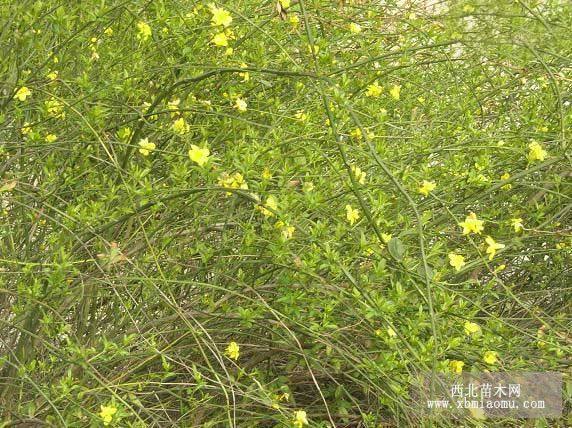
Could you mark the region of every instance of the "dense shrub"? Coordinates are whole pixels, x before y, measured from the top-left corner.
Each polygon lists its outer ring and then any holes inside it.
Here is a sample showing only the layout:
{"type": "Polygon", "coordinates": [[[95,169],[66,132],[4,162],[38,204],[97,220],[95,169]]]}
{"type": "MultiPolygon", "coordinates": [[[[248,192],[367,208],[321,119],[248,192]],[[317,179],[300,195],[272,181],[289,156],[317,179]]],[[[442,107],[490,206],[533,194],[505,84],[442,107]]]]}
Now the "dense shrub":
{"type": "MultiPolygon", "coordinates": [[[[226,426],[419,426],[407,397],[418,372],[429,370],[448,372],[495,370],[566,371],[570,366],[570,177],[572,6],[568,1],[443,1],[431,6],[405,1],[233,1],[217,4],[182,0],[110,1],[2,0],[0,137],[0,414],[7,426],[226,426]]],[[[463,425],[522,426],[522,421],[481,421],[467,417],[463,425]]],[[[459,421],[441,420],[437,426],[461,426],[459,421]]]]}

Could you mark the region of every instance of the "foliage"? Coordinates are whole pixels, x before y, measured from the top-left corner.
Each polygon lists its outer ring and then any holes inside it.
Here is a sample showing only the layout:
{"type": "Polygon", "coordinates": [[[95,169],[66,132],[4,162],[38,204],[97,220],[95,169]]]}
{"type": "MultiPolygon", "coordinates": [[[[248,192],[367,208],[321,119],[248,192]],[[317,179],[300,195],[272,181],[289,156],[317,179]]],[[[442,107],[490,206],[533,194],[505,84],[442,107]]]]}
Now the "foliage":
{"type": "MultiPolygon", "coordinates": [[[[493,370],[566,371],[570,362],[570,207],[571,38],[572,6],[568,1],[444,1],[424,8],[420,1],[231,1],[219,4],[183,0],[111,1],[2,0],[0,46],[0,415],[9,427],[22,421],[53,426],[242,426],[421,426],[407,397],[418,373],[427,370],[451,372],[493,370]]],[[[521,421],[486,421],[491,426],[521,426],[521,421]]],[[[485,423],[467,417],[466,427],[485,423]]],[[[455,421],[442,420],[438,426],[458,426],[455,421]]]]}

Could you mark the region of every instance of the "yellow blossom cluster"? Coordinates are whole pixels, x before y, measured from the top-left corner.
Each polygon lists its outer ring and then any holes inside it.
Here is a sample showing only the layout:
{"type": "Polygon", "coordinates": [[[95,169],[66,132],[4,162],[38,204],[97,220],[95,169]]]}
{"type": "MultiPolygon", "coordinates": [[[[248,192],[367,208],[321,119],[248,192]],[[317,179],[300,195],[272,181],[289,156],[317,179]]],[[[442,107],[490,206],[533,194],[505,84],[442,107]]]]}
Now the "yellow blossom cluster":
{"type": "Polygon", "coordinates": [[[346,212],[346,217],[351,226],[352,225],[355,224],[360,217],[360,215],[359,210],[352,207],[352,206],[348,204],[345,206],[346,212]]]}
{"type": "Polygon", "coordinates": [[[137,23],[137,38],[143,42],[146,42],[152,35],[152,31],[150,25],[143,21],[141,21],[137,23]]]}
{"type": "Polygon", "coordinates": [[[113,418],[117,411],[116,407],[112,405],[108,405],[108,406],[101,405],[99,415],[103,422],[103,425],[106,426],[110,425],[113,419],[113,418]]]}
{"type": "MultiPolygon", "coordinates": [[[[218,181],[219,186],[232,189],[248,189],[248,185],[245,180],[242,174],[238,172],[231,174],[224,172],[219,176],[218,181]]],[[[227,195],[231,195],[231,192],[227,192],[227,195]]]]}
{"type": "Polygon", "coordinates": [[[275,215],[275,211],[279,210],[278,209],[278,202],[274,196],[271,195],[267,197],[266,202],[257,206],[257,208],[261,211],[263,215],[267,217],[271,217],[275,215]]]}
{"type": "Polygon", "coordinates": [[[139,148],[139,152],[144,156],[148,156],[151,153],[156,149],[156,145],[151,142],[150,143],[148,138],[143,138],[145,139],[141,139],[138,143],[139,148]]]}
{"type": "Polygon", "coordinates": [[[366,93],[366,96],[375,98],[379,97],[382,93],[383,91],[383,87],[378,84],[378,82],[374,82],[373,84],[368,85],[366,93]]]}
{"type": "MultiPolygon", "coordinates": [[[[468,235],[472,233],[479,234],[484,230],[484,221],[479,219],[475,213],[471,212],[464,221],[458,224],[463,228],[462,235],[468,235]]],[[[493,259],[497,252],[505,248],[505,244],[496,242],[491,236],[486,236],[485,241],[487,246],[486,251],[489,261],[493,259]]],[[[448,255],[450,265],[458,272],[466,265],[465,257],[461,255],[451,252],[448,255]]],[[[515,218],[511,220],[511,224],[515,232],[523,230],[522,218],[515,218]]]]}
{"type": "Polygon", "coordinates": [[[56,118],[60,119],[64,119],[65,117],[65,111],[64,111],[62,102],[52,97],[51,99],[46,101],[45,104],[46,110],[48,114],[56,118]]]}
{"type": "Polygon", "coordinates": [[[302,410],[299,410],[295,412],[294,417],[294,421],[293,423],[296,428],[300,428],[304,426],[305,425],[309,425],[306,412],[302,410]]]}
{"type": "Polygon", "coordinates": [[[237,361],[240,355],[240,347],[236,342],[232,341],[228,344],[228,345],[225,351],[225,355],[229,358],[237,361]]]}
{"type": "Polygon", "coordinates": [[[287,224],[280,220],[275,223],[275,227],[281,232],[282,238],[286,240],[291,239],[295,231],[295,227],[287,224]]]}
{"type": "Polygon", "coordinates": [[[231,14],[225,9],[217,6],[211,3],[208,7],[211,14],[211,24],[217,31],[211,39],[212,44],[218,47],[227,47],[226,53],[231,55],[233,51],[229,44],[229,40],[234,38],[234,34],[229,27],[233,20],[231,14]]]}
{"type": "Polygon", "coordinates": [[[173,132],[174,132],[179,135],[183,135],[189,132],[190,128],[190,126],[185,120],[183,117],[180,117],[174,121],[172,127],[173,132]]]}
{"type": "Polygon", "coordinates": [[[353,165],[350,167],[351,171],[355,178],[357,182],[358,182],[363,185],[365,184],[366,176],[366,172],[361,170],[362,169],[358,166],[353,165]]]}

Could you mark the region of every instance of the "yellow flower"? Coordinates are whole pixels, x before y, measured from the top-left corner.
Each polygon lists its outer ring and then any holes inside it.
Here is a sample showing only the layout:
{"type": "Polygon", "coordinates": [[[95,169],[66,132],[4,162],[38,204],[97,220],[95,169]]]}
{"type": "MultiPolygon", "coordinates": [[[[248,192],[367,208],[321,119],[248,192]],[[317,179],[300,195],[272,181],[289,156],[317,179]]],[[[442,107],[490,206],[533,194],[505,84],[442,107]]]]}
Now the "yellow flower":
{"type": "Polygon", "coordinates": [[[279,0],[280,3],[283,8],[286,9],[290,7],[291,3],[291,1],[289,0],[279,0]]]}
{"type": "Polygon", "coordinates": [[[495,364],[498,360],[498,353],[494,351],[486,351],[483,356],[483,361],[488,364],[491,365],[495,364]]]}
{"type": "Polygon", "coordinates": [[[238,360],[240,353],[240,349],[239,345],[235,342],[231,341],[227,347],[225,351],[225,355],[226,355],[231,359],[238,360]]]}
{"type": "Polygon", "coordinates": [[[227,172],[223,172],[219,177],[218,179],[218,183],[220,187],[231,188],[235,188],[234,185],[234,181],[233,177],[228,174],[227,172]]]}
{"type": "MultiPolygon", "coordinates": [[[[248,185],[245,181],[243,175],[237,172],[232,175],[227,174],[229,173],[224,172],[219,177],[218,182],[219,186],[227,188],[238,189],[248,189],[248,185]]],[[[230,195],[233,193],[228,191],[226,194],[230,195]]]]}
{"type": "Polygon", "coordinates": [[[313,183],[314,182],[305,182],[302,187],[303,191],[306,193],[312,192],[313,191],[315,187],[313,183]]]}
{"type": "Polygon", "coordinates": [[[238,97],[235,102],[234,108],[241,112],[245,112],[247,109],[247,102],[241,98],[239,97],[238,97]]]}
{"type": "Polygon", "coordinates": [[[294,417],[294,426],[298,428],[300,428],[305,425],[308,425],[309,423],[307,419],[307,414],[304,410],[299,410],[295,412],[294,417]]]}
{"type": "Polygon", "coordinates": [[[533,143],[530,143],[528,147],[529,147],[528,159],[530,162],[537,161],[544,161],[547,156],[547,152],[544,150],[540,144],[536,142],[531,142],[533,143]]]}
{"type": "MultiPolygon", "coordinates": [[[[246,72],[240,72],[239,74],[242,78],[244,83],[250,80],[250,76],[249,72],[245,71],[246,72]]],[[[241,63],[240,68],[248,68],[248,66],[245,62],[241,63]]]]}
{"type": "Polygon", "coordinates": [[[392,236],[391,234],[387,234],[383,233],[381,234],[383,242],[387,245],[392,238],[392,236]]]}
{"type": "Polygon", "coordinates": [[[281,221],[277,221],[275,225],[276,228],[281,230],[281,234],[284,239],[286,240],[291,239],[295,231],[295,227],[290,225],[288,225],[281,221]]]}
{"type": "Polygon", "coordinates": [[[109,27],[104,30],[104,34],[110,37],[113,33],[113,29],[110,27],[109,27]]]}
{"type": "Polygon", "coordinates": [[[521,218],[513,218],[509,221],[511,221],[511,225],[514,229],[515,233],[517,233],[523,230],[523,219],[521,218]]]}
{"type": "Polygon", "coordinates": [[[228,46],[228,39],[225,33],[221,32],[222,33],[217,33],[211,40],[211,41],[214,45],[224,47],[228,46]]]}
{"type": "Polygon", "coordinates": [[[467,235],[473,233],[480,234],[484,229],[484,221],[478,219],[475,213],[471,212],[466,218],[464,222],[458,223],[463,229],[463,235],[467,235]]]}
{"type": "Polygon", "coordinates": [[[248,185],[244,179],[243,175],[237,172],[233,175],[233,179],[234,183],[233,184],[235,188],[243,189],[244,190],[248,189],[248,185]]]}
{"type": "Polygon", "coordinates": [[[293,234],[294,234],[295,228],[294,226],[286,226],[282,231],[282,237],[283,235],[284,239],[288,239],[292,238],[293,234]]]}
{"type": "Polygon", "coordinates": [[[363,136],[360,128],[355,128],[350,134],[351,137],[356,140],[360,140],[362,137],[363,136]]]}
{"type": "Polygon", "coordinates": [[[274,216],[274,212],[272,211],[277,211],[278,209],[278,203],[275,197],[271,195],[267,197],[266,201],[263,205],[259,205],[257,208],[261,211],[264,216],[269,217],[274,216]]]}
{"type": "Polygon", "coordinates": [[[463,268],[462,267],[466,265],[464,256],[455,254],[456,253],[450,253],[448,254],[449,260],[449,264],[453,267],[454,267],[457,272],[461,270],[463,268]]]}
{"type": "Polygon", "coordinates": [[[14,95],[14,99],[16,99],[22,101],[26,101],[26,98],[32,95],[32,91],[30,91],[27,87],[23,86],[15,92],[17,93],[15,94],[14,95]]]}
{"type": "Polygon", "coordinates": [[[185,119],[182,117],[176,120],[175,120],[172,126],[173,131],[178,134],[182,135],[188,132],[190,128],[190,125],[186,123],[185,119]]]}
{"type": "Polygon", "coordinates": [[[227,27],[231,24],[233,19],[229,12],[225,9],[216,7],[214,4],[209,4],[209,8],[212,15],[211,20],[211,25],[216,26],[220,26],[227,27]]]}
{"type": "Polygon", "coordinates": [[[53,134],[49,134],[45,137],[45,141],[48,143],[52,143],[56,141],[57,140],[57,136],[53,134]]]}
{"type": "Polygon", "coordinates": [[[273,176],[270,170],[266,167],[265,167],[261,175],[263,180],[268,180],[272,179],[273,176]]]}
{"type": "Polygon", "coordinates": [[[349,204],[345,206],[346,212],[346,217],[350,224],[351,225],[353,225],[360,217],[360,215],[358,209],[351,208],[353,207],[349,204]]]}
{"type": "Polygon", "coordinates": [[[148,137],[140,140],[138,144],[140,148],[139,147],[139,152],[144,156],[148,156],[149,154],[155,150],[156,146],[154,143],[148,141],[148,137]]]}
{"type": "Polygon", "coordinates": [[[486,185],[490,180],[488,177],[481,173],[479,174],[478,174],[474,180],[475,183],[482,185],[486,185]]]}
{"type": "Polygon", "coordinates": [[[58,76],[58,71],[51,71],[51,72],[47,74],[48,79],[51,79],[49,80],[54,81],[58,76]]]}
{"type": "Polygon", "coordinates": [[[101,410],[99,414],[100,417],[103,421],[104,426],[108,426],[112,421],[114,414],[118,411],[116,410],[118,409],[113,406],[112,405],[108,406],[101,405],[100,408],[101,410]]]}
{"type": "MultiPolygon", "coordinates": [[[[510,178],[510,174],[507,172],[506,172],[500,176],[500,179],[504,181],[504,180],[508,180],[510,178]]],[[[509,190],[513,187],[512,186],[509,182],[509,184],[503,185],[501,188],[504,190],[509,190]]]]}
{"type": "Polygon", "coordinates": [[[463,366],[466,364],[462,361],[456,360],[452,360],[449,362],[449,366],[452,372],[455,373],[459,374],[462,373],[463,369],[463,366]]]}
{"type": "Polygon", "coordinates": [[[244,177],[238,172],[233,175],[234,185],[237,188],[244,189],[248,189],[248,186],[244,179],[244,177]]]}
{"type": "Polygon", "coordinates": [[[389,91],[390,94],[393,99],[398,100],[400,99],[400,95],[401,87],[400,85],[394,85],[389,91]]]}
{"type": "Polygon", "coordinates": [[[381,86],[376,82],[367,86],[366,96],[371,97],[379,97],[383,91],[383,87],[381,86]]]}
{"type": "Polygon", "coordinates": [[[301,121],[306,121],[307,119],[307,114],[302,110],[299,111],[294,114],[295,118],[301,121]]]}
{"type": "Polygon", "coordinates": [[[355,178],[360,184],[364,185],[365,183],[366,177],[366,173],[359,168],[358,166],[353,166],[352,164],[351,169],[351,170],[355,178]]]}
{"type": "Polygon", "coordinates": [[[495,268],[494,272],[497,273],[502,271],[506,269],[506,265],[504,264],[499,265],[497,268],[495,268]]]}
{"type": "Polygon", "coordinates": [[[25,101],[28,96],[31,96],[32,93],[29,88],[28,88],[24,86],[19,88],[13,98],[16,99],[18,99],[20,101],[25,101]]]}
{"type": "Polygon", "coordinates": [[[418,191],[425,196],[426,196],[436,188],[436,182],[432,181],[423,180],[422,185],[419,187],[418,191]]]}
{"type": "Polygon", "coordinates": [[[23,135],[25,135],[29,134],[32,130],[32,129],[29,122],[24,122],[24,123],[20,130],[23,135]]]}
{"type": "Polygon", "coordinates": [[[505,248],[505,246],[506,245],[495,242],[493,238],[491,236],[487,236],[485,239],[486,244],[487,243],[488,247],[486,251],[487,254],[489,254],[489,260],[492,260],[496,253],[496,251],[505,248]]]}
{"type": "Polygon", "coordinates": [[[482,331],[481,330],[480,326],[476,323],[471,322],[467,320],[464,324],[464,330],[465,334],[469,336],[480,333],[482,331]]]}
{"type": "Polygon", "coordinates": [[[289,16],[289,23],[294,27],[298,26],[300,22],[300,18],[295,14],[293,14],[289,16]]]}
{"type": "Polygon", "coordinates": [[[320,49],[318,45],[308,45],[308,50],[311,54],[312,52],[315,53],[317,55],[320,49]]]}
{"type": "Polygon", "coordinates": [[[397,334],[393,328],[389,327],[387,329],[387,333],[390,338],[394,338],[397,337],[397,334]]]}
{"type": "Polygon", "coordinates": [[[193,162],[197,163],[201,167],[205,165],[209,160],[210,150],[207,148],[202,148],[195,145],[191,145],[191,149],[188,151],[189,157],[193,162]]]}
{"type": "Polygon", "coordinates": [[[49,114],[57,118],[61,118],[61,119],[65,118],[65,113],[63,110],[63,106],[61,102],[53,98],[45,102],[45,104],[48,114],[49,114]]]}
{"type": "Polygon", "coordinates": [[[353,22],[349,24],[349,29],[351,33],[356,34],[360,33],[362,31],[362,27],[358,24],[353,22]]]}
{"type": "Polygon", "coordinates": [[[137,23],[137,27],[138,31],[137,38],[143,41],[146,41],[152,34],[152,32],[151,27],[145,22],[141,21],[137,23]]]}

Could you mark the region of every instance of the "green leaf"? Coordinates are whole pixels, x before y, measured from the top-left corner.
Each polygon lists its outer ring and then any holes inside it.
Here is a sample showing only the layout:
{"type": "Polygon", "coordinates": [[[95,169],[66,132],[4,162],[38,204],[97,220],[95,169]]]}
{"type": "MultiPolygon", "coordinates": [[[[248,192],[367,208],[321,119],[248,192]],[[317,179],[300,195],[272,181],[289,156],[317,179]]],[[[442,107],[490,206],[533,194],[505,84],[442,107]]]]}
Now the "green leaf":
{"type": "Polygon", "coordinates": [[[399,238],[394,237],[389,241],[388,246],[389,253],[398,261],[402,260],[405,252],[405,248],[402,242],[399,238]]]}
{"type": "MultiPolygon", "coordinates": [[[[419,275],[423,278],[425,278],[425,271],[423,263],[420,263],[417,267],[417,271],[419,275]]],[[[429,266],[427,266],[427,277],[430,279],[432,279],[434,275],[434,273],[433,269],[429,266]]]]}

